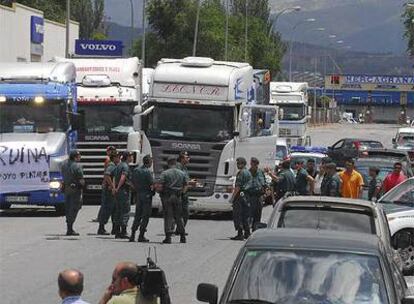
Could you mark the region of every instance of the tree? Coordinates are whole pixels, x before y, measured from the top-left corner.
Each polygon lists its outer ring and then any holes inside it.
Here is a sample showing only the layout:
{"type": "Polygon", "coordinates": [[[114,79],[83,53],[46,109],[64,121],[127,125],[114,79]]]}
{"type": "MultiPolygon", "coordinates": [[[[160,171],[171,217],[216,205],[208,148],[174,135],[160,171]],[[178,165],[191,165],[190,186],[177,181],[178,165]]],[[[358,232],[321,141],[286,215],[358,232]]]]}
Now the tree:
{"type": "Polygon", "coordinates": [[[402,16],[405,29],[404,36],[407,40],[407,50],[410,56],[414,56],[414,8],[407,6],[402,16]]]}

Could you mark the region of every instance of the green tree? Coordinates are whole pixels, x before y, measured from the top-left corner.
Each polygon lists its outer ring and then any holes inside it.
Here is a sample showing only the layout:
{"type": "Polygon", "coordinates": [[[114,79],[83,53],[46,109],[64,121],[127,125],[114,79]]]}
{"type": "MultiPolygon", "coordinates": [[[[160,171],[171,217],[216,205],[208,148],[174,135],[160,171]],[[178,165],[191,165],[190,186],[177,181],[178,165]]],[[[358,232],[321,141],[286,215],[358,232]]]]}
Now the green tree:
{"type": "Polygon", "coordinates": [[[407,40],[407,50],[410,56],[414,56],[414,8],[407,6],[402,16],[405,29],[404,36],[407,40]]]}

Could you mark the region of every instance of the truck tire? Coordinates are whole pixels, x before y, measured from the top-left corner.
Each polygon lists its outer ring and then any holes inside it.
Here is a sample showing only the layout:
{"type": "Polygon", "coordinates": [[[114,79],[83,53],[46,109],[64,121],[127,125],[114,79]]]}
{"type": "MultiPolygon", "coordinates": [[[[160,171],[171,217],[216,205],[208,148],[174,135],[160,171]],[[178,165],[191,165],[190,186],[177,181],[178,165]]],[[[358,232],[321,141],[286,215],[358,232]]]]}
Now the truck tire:
{"type": "Polygon", "coordinates": [[[65,213],[65,208],[64,204],[59,204],[55,205],[55,211],[58,216],[63,216],[65,213]]]}

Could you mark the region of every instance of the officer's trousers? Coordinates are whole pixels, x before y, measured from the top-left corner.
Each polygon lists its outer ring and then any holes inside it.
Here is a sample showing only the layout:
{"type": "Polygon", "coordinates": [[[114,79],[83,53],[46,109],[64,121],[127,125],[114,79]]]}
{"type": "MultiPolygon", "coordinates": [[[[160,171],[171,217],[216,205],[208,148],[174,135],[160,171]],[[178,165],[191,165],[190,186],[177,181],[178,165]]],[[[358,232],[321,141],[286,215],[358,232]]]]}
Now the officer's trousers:
{"type": "Polygon", "coordinates": [[[188,195],[187,193],[183,193],[182,196],[182,215],[184,226],[185,227],[188,221],[189,217],[189,200],[188,195]]]}
{"type": "Polygon", "coordinates": [[[125,189],[120,189],[115,195],[114,212],[114,216],[113,220],[115,225],[126,226],[127,226],[129,218],[130,207],[130,202],[129,191],[125,189]]]}
{"type": "Polygon", "coordinates": [[[249,204],[246,195],[242,197],[240,196],[234,201],[233,206],[233,219],[235,230],[238,231],[240,230],[249,231],[249,225],[248,220],[250,212],[249,204]]]}
{"type": "Polygon", "coordinates": [[[76,219],[78,212],[81,208],[82,204],[82,202],[81,198],[82,194],[81,190],[73,190],[73,191],[65,193],[65,211],[66,223],[69,225],[73,225],[76,219]]]}
{"type": "Polygon", "coordinates": [[[259,194],[251,194],[250,196],[249,194],[250,210],[250,214],[252,221],[252,228],[254,232],[257,228],[257,224],[260,223],[262,214],[262,202],[261,195],[259,194]]]}
{"type": "Polygon", "coordinates": [[[177,227],[177,232],[181,235],[185,235],[185,231],[184,224],[182,216],[182,194],[179,192],[166,192],[161,195],[162,204],[163,206],[164,224],[165,236],[169,236],[173,234],[173,226],[174,220],[177,227]]]}
{"type": "Polygon", "coordinates": [[[109,218],[113,215],[114,209],[115,199],[113,195],[111,190],[105,189],[102,190],[101,200],[101,204],[100,209],[98,214],[98,218],[99,224],[104,225],[108,223],[109,218]]]}
{"type": "Polygon", "coordinates": [[[152,211],[152,194],[150,193],[137,193],[136,198],[136,204],[135,215],[133,223],[131,230],[133,232],[137,231],[139,226],[141,233],[145,233],[147,228],[152,211]]]}

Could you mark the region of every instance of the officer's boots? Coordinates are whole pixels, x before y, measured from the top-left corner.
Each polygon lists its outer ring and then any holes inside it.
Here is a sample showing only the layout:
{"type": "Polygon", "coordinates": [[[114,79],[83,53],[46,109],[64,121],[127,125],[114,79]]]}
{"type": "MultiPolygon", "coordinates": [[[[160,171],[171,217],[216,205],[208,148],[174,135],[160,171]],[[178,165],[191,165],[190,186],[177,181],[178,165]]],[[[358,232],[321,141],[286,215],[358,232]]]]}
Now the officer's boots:
{"type": "Polygon", "coordinates": [[[117,238],[121,238],[120,235],[121,237],[121,232],[120,228],[121,229],[120,225],[115,224],[113,228],[114,234],[116,239],[117,238]]]}
{"type": "Polygon", "coordinates": [[[131,232],[131,234],[129,238],[129,242],[135,242],[135,237],[136,231],[132,229],[131,232]]]}
{"type": "Polygon", "coordinates": [[[145,231],[140,231],[139,237],[138,238],[138,242],[141,242],[146,243],[150,241],[146,238],[145,239],[144,233],[145,235],[145,231]]]}
{"type": "Polygon", "coordinates": [[[66,235],[69,236],[79,236],[79,233],[75,232],[73,229],[73,224],[67,224],[67,230],[66,235]]]}
{"type": "Polygon", "coordinates": [[[105,229],[104,225],[103,224],[99,224],[99,227],[97,233],[99,235],[109,235],[109,234],[105,229]]]}
{"type": "Polygon", "coordinates": [[[244,239],[248,239],[249,238],[251,233],[250,234],[250,229],[248,229],[244,231],[244,239]]]}
{"type": "Polygon", "coordinates": [[[230,239],[232,240],[244,240],[243,231],[242,229],[238,229],[237,233],[238,234],[230,239]]]}
{"type": "Polygon", "coordinates": [[[186,238],[185,234],[182,234],[180,237],[180,243],[186,243],[186,238]]]}
{"type": "Polygon", "coordinates": [[[162,242],[164,244],[171,244],[172,240],[171,242],[171,235],[169,234],[167,234],[165,238],[162,242]]]}
{"type": "Polygon", "coordinates": [[[129,236],[127,234],[127,227],[126,225],[122,225],[121,228],[120,234],[117,236],[119,237],[115,236],[117,238],[125,239],[129,239],[129,236]]]}
{"type": "Polygon", "coordinates": [[[115,235],[116,233],[116,226],[117,225],[113,224],[112,225],[111,235],[115,235]]]}

